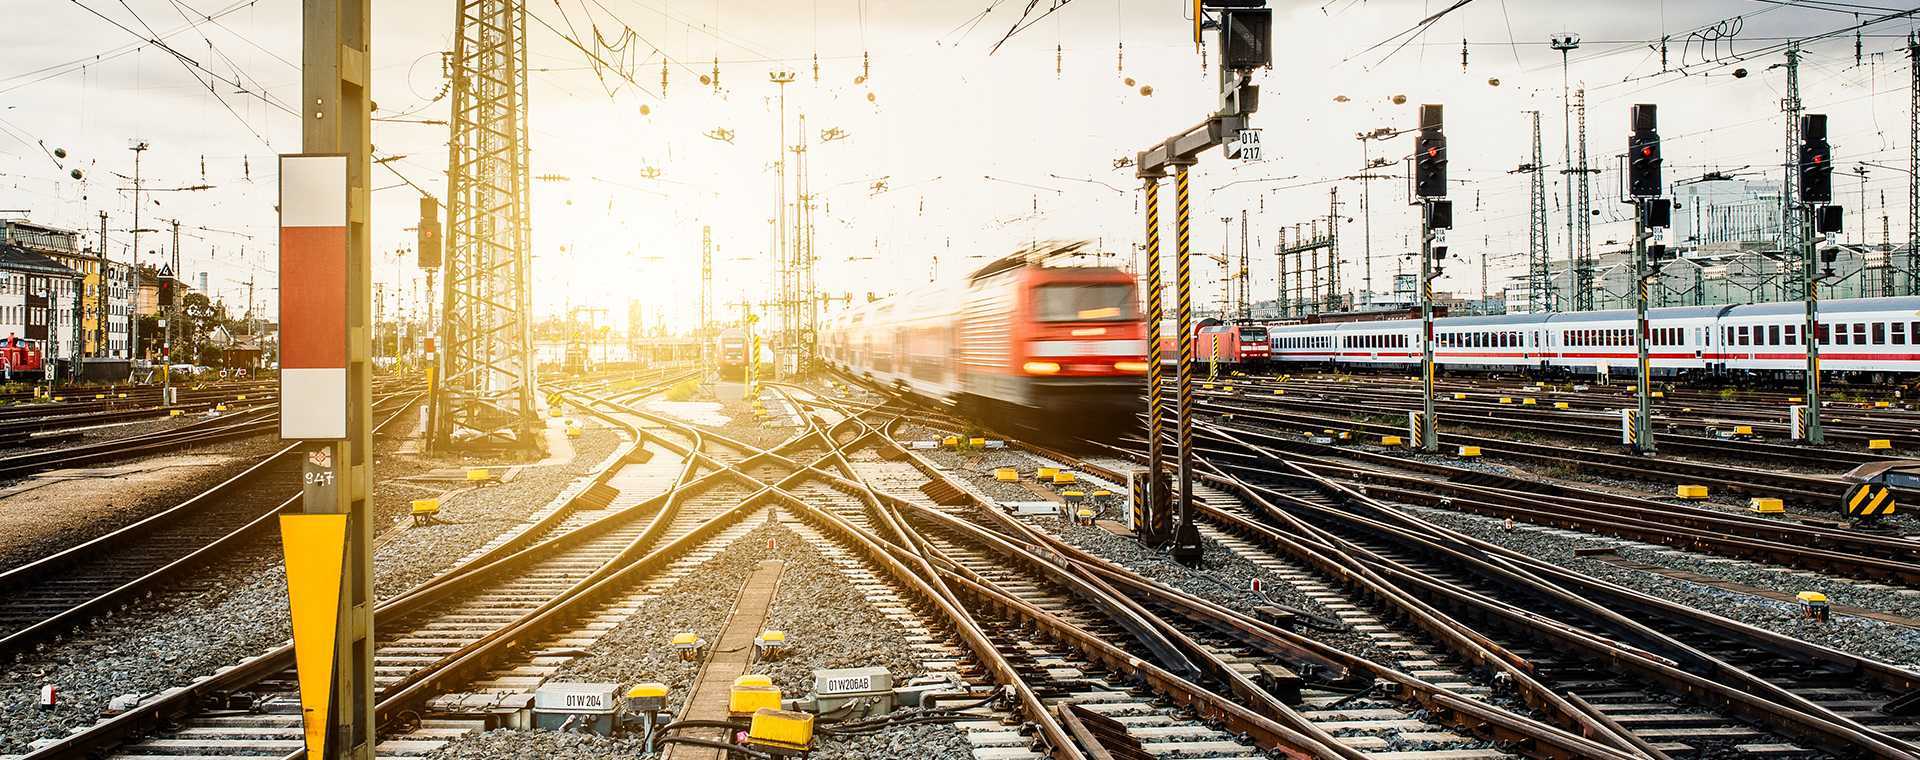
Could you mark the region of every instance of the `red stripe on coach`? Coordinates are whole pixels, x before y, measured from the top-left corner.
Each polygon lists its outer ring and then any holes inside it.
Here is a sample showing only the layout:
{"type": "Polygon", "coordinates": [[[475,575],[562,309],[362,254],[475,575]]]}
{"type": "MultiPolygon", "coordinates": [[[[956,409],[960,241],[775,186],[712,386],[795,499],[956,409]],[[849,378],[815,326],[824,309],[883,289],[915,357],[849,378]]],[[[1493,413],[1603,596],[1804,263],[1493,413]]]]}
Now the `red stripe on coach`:
{"type": "Polygon", "coordinates": [[[280,231],[281,315],[281,361],[284,368],[343,368],[347,366],[347,231],[345,227],[282,227],[280,231]]]}

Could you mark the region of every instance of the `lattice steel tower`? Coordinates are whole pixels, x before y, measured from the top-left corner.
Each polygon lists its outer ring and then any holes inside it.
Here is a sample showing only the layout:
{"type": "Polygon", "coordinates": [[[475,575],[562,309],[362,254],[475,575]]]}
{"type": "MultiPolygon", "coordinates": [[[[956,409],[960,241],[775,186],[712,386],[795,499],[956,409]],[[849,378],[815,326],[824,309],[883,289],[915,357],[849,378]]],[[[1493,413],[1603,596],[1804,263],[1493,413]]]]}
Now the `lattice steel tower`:
{"type": "Polygon", "coordinates": [[[452,117],[449,159],[449,225],[441,348],[441,373],[433,402],[435,447],[486,443],[538,448],[535,363],[530,340],[530,247],[525,8],[520,0],[460,0],[457,36],[452,69],[452,117]]]}
{"type": "Polygon", "coordinates": [[[1586,126],[1586,107],[1584,86],[1574,92],[1574,108],[1576,123],[1575,164],[1572,168],[1574,185],[1573,210],[1573,238],[1568,245],[1574,252],[1574,258],[1577,263],[1573,283],[1578,292],[1582,310],[1593,310],[1594,276],[1596,264],[1592,248],[1591,224],[1592,216],[1591,177],[1594,171],[1589,168],[1586,126]]]}
{"type": "MultiPolygon", "coordinates": [[[[1532,131],[1532,162],[1518,170],[1530,174],[1530,207],[1528,266],[1528,297],[1529,311],[1535,313],[1552,311],[1557,303],[1550,268],[1550,237],[1540,111],[1530,111],[1532,131]]],[[[1570,275],[1569,283],[1575,282],[1570,275]]]]}
{"type": "Polygon", "coordinates": [[[1906,293],[1910,295],[1920,295],[1920,33],[1913,33],[1909,38],[1907,51],[1911,60],[1910,107],[1910,164],[1909,168],[1908,247],[1906,253],[1906,293]]]}

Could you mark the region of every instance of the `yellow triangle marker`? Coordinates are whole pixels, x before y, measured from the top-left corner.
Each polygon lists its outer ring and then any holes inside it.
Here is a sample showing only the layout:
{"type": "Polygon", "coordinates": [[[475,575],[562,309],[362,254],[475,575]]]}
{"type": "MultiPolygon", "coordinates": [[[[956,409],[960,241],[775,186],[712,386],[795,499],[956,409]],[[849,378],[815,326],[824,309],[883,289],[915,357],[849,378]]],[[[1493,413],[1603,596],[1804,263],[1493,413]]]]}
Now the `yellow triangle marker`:
{"type": "Polygon", "coordinates": [[[309,757],[327,757],[326,740],[334,677],[335,649],[348,519],[346,514],[289,514],[280,516],[307,753],[309,757]]]}

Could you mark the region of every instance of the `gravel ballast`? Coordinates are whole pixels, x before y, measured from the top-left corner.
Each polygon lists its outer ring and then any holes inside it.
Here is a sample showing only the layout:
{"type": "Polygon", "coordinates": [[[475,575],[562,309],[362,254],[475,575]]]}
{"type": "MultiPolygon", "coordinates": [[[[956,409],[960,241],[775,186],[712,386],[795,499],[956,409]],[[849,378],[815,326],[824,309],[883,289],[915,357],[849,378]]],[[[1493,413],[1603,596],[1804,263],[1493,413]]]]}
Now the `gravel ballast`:
{"type": "MultiPolygon", "coordinates": [[[[129,692],[149,696],[283,644],[291,638],[278,533],[196,574],[191,587],[181,587],[141,601],[111,617],[99,619],[45,650],[0,665],[0,754],[23,752],[33,740],[60,736],[71,729],[93,723],[112,697],[129,692]],[[45,682],[58,685],[61,695],[61,708],[47,713],[35,708],[37,692],[45,682]]],[[[458,524],[402,529],[385,537],[376,553],[376,594],[383,600],[420,583],[521,521],[612,452],[617,436],[610,430],[589,430],[575,441],[577,456],[570,464],[525,468],[511,481],[450,499],[444,514],[458,524]]],[[[376,516],[397,516],[407,511],[418,491],[391,487],[386,474],[420,467],[395,454],[400,440],[388,438],[377,444],[376,516]]]]}

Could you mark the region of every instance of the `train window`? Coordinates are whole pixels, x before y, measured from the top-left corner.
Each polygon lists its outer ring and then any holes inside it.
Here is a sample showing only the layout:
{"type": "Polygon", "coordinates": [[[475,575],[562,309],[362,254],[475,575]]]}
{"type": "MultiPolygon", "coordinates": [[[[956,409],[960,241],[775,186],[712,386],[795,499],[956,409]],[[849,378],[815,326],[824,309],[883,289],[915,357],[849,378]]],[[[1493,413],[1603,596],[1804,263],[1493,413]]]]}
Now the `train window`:
{"type": "Polygon", "coordinates": [[[1790,324],[1784,326],[1784,345],[1798,345],[1798,330],[1796,325],[1790,324]]]}
{"type": "Polygon", "coordinates": [[[1780,326],[1774,325],[1768,327],[1768,345],[1779,345],[1781,336],[1780,326]]]}
{"type": "Polygon", "coordinates": [[[1130,321],[1136,319],[1133,288],[1126,284],[1053,284],[1038,286],[1034,291],[1033,306],[1036,321],[1044,322],[1099,321],[1130,321]]]}
{"type": "Polygon", "coordinates": [[[1906,342],[1906,335],[1905,326],[1900,323],[1891,323],[1889,332],[1890,343],[1894,345],[1904,345],[1906,342]]]}
{"type": "Polygon", "coordinates": [[[1834,331],[1834,338],[1833,343],[1836,345],[1848,345],[1849,331],[1846,324],[1837,325],[1834,331]]]}
{"type": "Polygon", "coordinates": [[[1885,323],[1875,322],[1871,324],[1871,342],[1875,345],[1883,345],[1886,343],[1885,332],[1885,323]]]}
{"type": "Polygon", "coordinates": [[[1734,329],[1731,325],[1724,327],[1724,335],[1723,342],[1727,345],[1734,345],[1734,329]]]}
{"type": "Polygon", "coordinates": [[[1867,345],[1867,340],[1866,323],[1853,323],[1853,336],[1855,345],[1867,345]]]}
{"type": "Polygon", "coordinates": [[[1814,340],[1817,345],[1825,345],[1831,342],[1828,323],[1816,323],[1815,326],[1814,340]]]}
{"type": "Polygon", "coordinates": [[[1909,322],[1910,332],[1910,336],[1909,343],[1913,345],[1920,345],[1920,321],[1909,322]]]}

